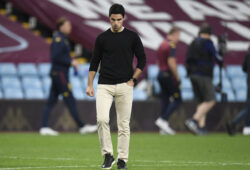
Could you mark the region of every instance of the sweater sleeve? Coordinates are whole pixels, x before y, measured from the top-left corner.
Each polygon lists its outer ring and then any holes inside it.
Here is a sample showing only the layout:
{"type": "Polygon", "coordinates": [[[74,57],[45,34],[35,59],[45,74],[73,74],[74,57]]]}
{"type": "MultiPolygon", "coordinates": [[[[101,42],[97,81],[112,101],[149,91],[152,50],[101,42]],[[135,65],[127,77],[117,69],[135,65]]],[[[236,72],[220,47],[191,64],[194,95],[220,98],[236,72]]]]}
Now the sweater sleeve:
{"type": "Polygon", "coordinates": [[[102,55],[101,51],[100,38],[99,36],[98,36],[95,42],[94,50],[90,65],[89,71],[94,71],[96,72],[98,68],[99,64],[101,60],[101,53],[102,55]]]}
{"type": "Polygon", "coordinates": [[[213,56],[215,60],[218,64],[222,64],[223,63],[223,59],[222,56],[220,56],[213,43],[210,39],[208,42],[207,40],[208,44],[207,42],[207,47],[209,51],[209,53],[213,56]]]}
{"type": "Polygon", "coordinates": [[[135,66],[141,70],[143,70],[145,66],[146,62],[146,58],[143,45],[139,36],[137,35],[136,34],[135,51],[135,55],[137,59],[137,66],[135,66]]]}

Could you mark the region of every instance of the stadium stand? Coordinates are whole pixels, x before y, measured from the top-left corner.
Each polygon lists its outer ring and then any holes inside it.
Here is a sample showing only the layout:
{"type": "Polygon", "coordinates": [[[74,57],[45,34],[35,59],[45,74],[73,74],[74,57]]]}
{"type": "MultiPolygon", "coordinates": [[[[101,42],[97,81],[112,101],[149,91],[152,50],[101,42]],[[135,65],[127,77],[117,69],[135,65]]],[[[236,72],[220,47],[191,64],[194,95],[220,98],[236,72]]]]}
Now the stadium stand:
{"type": "Polygon", "coordinates": [[[51,67],[51,64],[49,63],[40,63],[38,66],[38,72],[39,76],[49,76],[50,71],[51,67]]]}
{"type": "MultiPolygon", "coordinates": [[[[0,63],[0,76],[1,80],[0,86],[1,98],[16,99],[16,98],[35,99],[44,99],[48,97],[51,81],[49,74],[51,66],[50,63],[40,63],[36,66],[35,64],[31,63],[20,63],[16,67],[14,63],[0,63]],[[17,88],[17,97],[12,93],[10,93],[10,89],[14,89],[17,88]]],[[[246,97],[247,88],[246,83],[246,75],[242,70],[240,65],[228,65],[223,71],[223,78],[222,80],[223,90],[227,95],[228,101],[233,102],[240,102],[245,101],[246,97]]],[[[84,94],[87,86],[87,79],[88,73],[89,63],[85,64],[80,64],[79,69],[78,75],[75,75],[72,67],[70,70],[70,81],[72,84],[73,90],[73,94],[77,99],[82,100],[93,100],[93,99],[84,94]]],[[[184,101],[187,100],[193,100],[194,95],[192,89],[191,83],[189,79],[186,74],[186,70],[184,66],[180,64],[178,67],[178,72],[181,78],[182,96],[184,101]]],[[[159,70],[158,66],[154,64],[148,66],[148,82],[152,82],[154,94],[159,96],[161,89],[157,79],[157,77],[159,70]]],[[[147,100],[149,97],[145,91],[134,89],[134,100],[147,100]]],[[[214,74],[213,84],[216,86],[219,82],[219,68],[216,66],[214,69],[214,74]]],[[[94,81],[94,87],[96,91],[98,82],[98,73],[94,81]]],[[[219,102],[221,98],[219,94],[217,94],[216,98],[219,102]]]]}
{"type": "Polygon", "coordinates": [[[137,101],[145,101],[147,98],[147,93],[146,95],[145,91],[137,89],[134,89],[133,94],[133,99],[137,101]]]}
{"type": "Polygon", "coordinates": [[[243,89],[247,89],[247,86],[246,81],[247,81],[246,77],[241,77],[235,76],[237,77],[232,78],[232,85],[235,91],[236,90],[243,89]]]}
{"type": "Polygon", "coordinates": [[[3,90],[4,94],[4,98],[7,99],[23,99],[24,97],[23,93],[21,88],[13,88],[9,87],[11,88],[4,88],[3,90]]]}
{"type": "Polygon", "coordinates": [[[30,88],[26,89],[24,89],[24,98],[27,99],[45,99],[44,93],[43,93],[42,89],[30,88]]]}
{"type": "Polygon", "coordinates": [[[83,78],[83,77],[87,77],[88,75],[89,68],[90,64],[88,63],[84,64],[81,64],[79,67],[79,71],[78,71],[80,76],[83,78]]]}
{"type": "Polygon", "coordinates": [[[42,90],[42,84],[40,78],[37,76],[26,76],[28,75],[22,77],[22,86],[24,90],[27,89],[38,89],[42,90]]]}
{"type": "MultiPolygon", "coordinates": [[[[225,90],[230,89],[231,91],[232,87],[231,82],[227,77],[223,77],[222,80],[222,89],[225,90]]],[[[220,78],[218,77],[214,77],[213,82],[214,85],[217,86],[219,84],[220,78]]]]}
{"type": "MultiPolygon", "coordinates": [[[[12,63],[1,63],[0,67],[1,75],[0,92],[4,92],[0,97],[7,99],[46,99],[48,96],[51,84],[51,80],[49,76],[49,73],[51,65],[48,63],[40,63],[36,68],[36,65],[32,63],[21,63],[16,66],[12,63]],[[14,89],[14,93],[10,91],[14,89]],[[17,92],[15,96],[15,92],[17,92]]],[[[70,81],[72,85],[72,92],[76,99],[81,100],[95,100],[95,98],[91,98],[84,93],[87,87],[88,73],[89,64],[81,64],[79,68],[79,76],[74,75],[73,71],[75,70],[71,69],[70,77],[70,81]]],[[[142,90],[134,89],[134,100],[146,100],[147,96],[146,92],[142,90]]],[[[96,91],[98,82],[98,73],[94,81],[94,87],[96,91]]],[[[158,91],[161,89],[158,85],[158,91]]],[[[156,80],[155,83],[159,83],[156,80]]]]}
{"type": "Polygon", "coordinates": [[[186,101],[194,99],[194,95],[192,90],[182,90],[181,92],[182,98],[185,102],[186,101]]]}
{"type": "Polygon", "coordinates": [[[188,76],[187,75],[186,69],[184,65],[180,64],[179,63],[177,70],[178,68],[178,73],[181,78],[188,76]]]}
{"type": "Polygon", "coordinates": [[[9,75],[16,75],[17,74],[17,70],[14,63],[0,63],[0,76],[9,75]]]}
{"type": "Polygon", "coordinates": [[[227,75],[230,76],[228,77],[232,79],[236,77],[246,77],[246,75],[243,71],[241,66],[239,65],[228,65],[226,69],[227,75]]]}
{"type": "Polygon", "coordinates": [[[159,82],[157,80],[153,80],[153,90],[155,95],[160,95],[161,92],[161,88],[159,82]]]}
{"type": "Polygon", "coordinates": [[[181,80],[181,86],[182,90],[191,90],[192,88],[191,80],[190,79],[186,77],[182,77],[181,80]]]}
{"type": "Polygon", "coordinates": [[[2,88],[5,89],[10,88],[14,88],[21,89],[21,84],[19,78],[16,76],[11,76],[5,75],[1,77],[2,88]]]}
{"type": "Polygon", "coordinates": [[[45,99],[46,98],[48,97],[51,84],[51,78],[49,76],[45,76],[41,78],[42,80],[41,79],[42,82],[45,99]]]}
{"type": "Polygon", "coordinates": [[[159,68],[158,65],[154,64],[150,64],[149,66],[148,64],[148,69],[147,72],[149,81],[150,80],[156,80],[159,72],[159,68]]]}
{"type": "Polygon", "coordinates": [[[77,100],[81,100],[85,99],[84,93],[81,87],[76,87],[74,88],[73,86],[72,92],[74,96],[77,100]]]}
{"type": "Polygon", "coordinates": [[[247,90],[245,89],[240,89],[236,91],[236,101],[241,102],[245,102],[247,98],[247,90]]]}
{"type": "Polygon", "coordinates": [[[76,77],[71,77],[70,80],[72,87],[72,89],[78,89],[82,91],[83,91],[83,85],[80,79],[81,78],[74,76],[76,77]]]}
{"type": "MultiPolygon", "coordinates": [[[[2,97],[5,97],[4,92],[6,88],[16,88],[20,90],[24,98],[26,95],[27,88],[35,89],[39,89],[38,95],[42,91],[44,99],[48,96],[51,81],[49,75],[50,67],[51,67],[50,63],[40,63],[38,60],[37,66],[33,63],[20,63],[15,66],[15,64],[10,62],[0,63],[0,92],[2,92],[2,97]]],[[[51,42],[51,38],[53,34],[53,30],[51,29],[51,25],[42,20],[37,19],[38,14],[32,14],[35,16],[30,16],[29,10],[22,8],[18,1],[13,4],[7,1],[2,1],[1,6],[4,12],[1,14],[8,16],[11,21],[17,22],[25,28],[31,30],[35,35],[39,35],[46,39],[47,43],[51,42]]],[[[246,98],[245,94],[247,90],[246,85],[246,76],[243,72],[240,65],[229,65],[223,69],[223,89],[228,95],[228,99],[231,101],[242,101],[246,98]]],[[[87,79],[89,64],[86,64],[81,64],[78,73],[77,77],[73,68],[70,69],[70,79],[74,90],[73,92],[77,97],[79,99],[90,99],[84,95],[87,85],[87,79]],[[83,95],[78,94],[82,90],[83,95]]],[[[182,64],[178,64],[178,72],[181,78],[182,94],[184,100],[192,100],[193,98],[192,86],[186,72],[185,66],[182,64]]],[[[153,94],[159,95],[161,91],[160,86],[157,80],[157,76],[159,71],[157,64],[148,65],[147,75],[148,83],[152,85],[153,89],[153,94]]],[[[74,42],[70,39],[70,43],[75,53],[80,54],[77,56],[91,56],[91,53],[80,45],[74,42]],[[75,49],[79,46],[78,50],[75,49]]],[[[134,99],[145,100],[151,96],[147,96],[145,91],[141,92],[134,91],[134,99]],[[139,95],[148,97],[138,97],[139,95]],[[140,95],[144,92],[146,94],[140,95]]],[[[213,84],[217,85],[219,81],[219,67],[215,65],[213,84]]],[[[97,79],[95,79],[94,84],[95,90],[97,87],[97,79]]]]}
{"type": "Polygon", "coordinates": [[[19,75],[22,76],[30,75],[31,76],[35,76],[39,75],[37,73],[37,69],[35,65],[36,64],[30,63],[19,63],[17,68],[18,72],[19,75]]]}
{"type": "MultiPolygon", "coordinates": [[[[215,67],[214,65],[213,76],[215,77],[219,77],[220,73],[220,69],[218,65],[216,65],[215,67]]],[[[225,77],[226,77],[226,71],[224,67],[222,70],[222,76],[225,77]]]]}
{"type": "Polygon", "coordinates": [[[157,77],[159,72],[159,68],[157,64],[150,64],[149,66],[148,64],[147,73],[147,77],[150,84],[152,84],[153,88],[153,94],[158,95],[160,94],[161,90],[159,82],[157,81],[157,77]]]}

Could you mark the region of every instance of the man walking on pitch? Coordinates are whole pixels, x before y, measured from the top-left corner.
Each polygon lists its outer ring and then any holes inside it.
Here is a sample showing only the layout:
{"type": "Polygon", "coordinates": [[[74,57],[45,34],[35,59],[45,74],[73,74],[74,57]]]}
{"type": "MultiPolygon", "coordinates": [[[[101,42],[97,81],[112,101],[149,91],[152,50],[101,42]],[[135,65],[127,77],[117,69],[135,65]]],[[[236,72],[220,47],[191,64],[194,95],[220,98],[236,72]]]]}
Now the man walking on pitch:
{"type": "MultiPolygon", "coordinates": [[[[236,134],[237,130],[237,125],[243,120],[245,120],[245,126],[243,129],[243,135],[250,135],[250,46],[249,49],[245,57],[245,59],[242,66],[243,71],[246,72],[247,76],[247,84],[248,88],[247,93],[247,99],[245,108],[231,121],[229,122],[227,122],[226,126],[228,134],[232,136],[236,134]]],[[[243,81],[242,83],[244,83],[243,81]]]]}
{"type": "Polygon", "coordinates": [[[114,4],[110,7],[109,14],[111,28],[100,34],[96,39],[94,51],[89,71],[88,86],[86,93],[90,96],[94,96],[93,81],[100,62],[100,73],[96,98],[98,132],[101,148],[102,155],[106,157],[102,166],[103,169],[111,169],[115,161],[113,154],[113,148],[111,138],[109,123],[109,114],[113,99],[115,96],[115,101],[117,117],[118,133],[118,143],[117,147],[118,155],[118,160],[117,165],[118,169],[127,169],[126,162],[128,162],[130,134],[130,128],[129,126],[132,106],[133,94],[133,88],[146,63],[146,59],[142,43],[138,35],[134,32],[123,27],[123,24],[125,13],[124,7],[119,4],[114,4]],[[133,56],[135,55],[138,61],[135,71],[133,69],[133,56]]]}
{"type": "Polygon", "coordinates": [[[212,29],[208,23],[203,23],[200,28],[199,36],[192,41],[188,48],[186,58],[186,65],[189,78],[190,77],[195,97],[198,102],[198,105],[196,111],[191,119],[186,120],[185,123],[186,127],[193,133],[197,135],[207,135],[208,133],[206,129],[206,120],[207,114],[212,108],[216,102],[215,89],[212,83],[214,62],[216,61],[218,64],[222,64],[222,58],[217,52],[211,39],[212,29]]]}
{"type": "Polygon", "coordinates": [[[59,95],[62,93],[63,99],[69,110],[74,120],[77,124],[79,128],[79,133],[83,134],[95,132],[97,129],[97,125],[91,125],[85,124],[80,120],[78,112],[76,107],[76,103],[71,90],[71,86],[69,82],[69,67],[72,65],[76,70],[78,66],[78,62],[70,57],[70,46],[67,37],[71,32],[71,23],[68,19],[64,18],[60,18],[56,24],[57,30],[58,32],[54,35],[52,44],[51,45],[51,60],[52,66],[51,70],[50,75],[52,82],[49,97],[43,112],[43,116],[42,127],[40,130],[40,135],[51,135],[55,136],[58,135],[58,132],[48,127],[48,122],[49,116],[53,107],[54,107],[57,102],[59,95]]]}
{"type": "Polygon", "coordinates": [[[158,63],[160,71],[158,75],[158,80],[160,84],[162,92],[161,95],[161,116],[157,119],[155,123],[160,129],[160,133],[163,134],[167,134],[174,135],[175,131],[169,126],[168,120],[170,116],[181,103],[182,101],[180,91],[180,80],[177,69],[177,63],[175,55],[176,46],[179,40],[180,35],[180,31],[177,27],[173,27],[169,32],[166,38],[161,44],[159,48],[157,53],[158,57],[157,63],[158,63]]]}

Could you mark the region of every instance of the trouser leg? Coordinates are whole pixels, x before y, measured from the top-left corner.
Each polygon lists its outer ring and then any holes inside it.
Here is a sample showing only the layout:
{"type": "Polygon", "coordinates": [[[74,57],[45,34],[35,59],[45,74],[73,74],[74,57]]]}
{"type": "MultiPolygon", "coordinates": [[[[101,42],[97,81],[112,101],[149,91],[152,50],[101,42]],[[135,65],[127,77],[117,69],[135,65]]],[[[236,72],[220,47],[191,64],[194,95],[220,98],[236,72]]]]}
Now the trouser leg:
{"type": "Polygon", "coordinates": [[[48,122],[49,116],[53,107],[54,107],[57,102],[58,95],[56,91],[53,88],[53,84],[50,90],[49,98],[48,99],[45,107],[43,111],[42,123],[42,127],[48,127],[48,122]]]}
{"type": "Polygon", "coordinates": [[[117,147],[118,155],[118,159],[121,159],[125,161],[126,163],[128,160],[129,151],[130,135],[130,126],[129,126],[131,114],[133,97],[133,87],[132,87],[126,84],[128,83],[123,83],[118,85],[118,92],[115,97],[115,103],[117,115],[118,135],[118,143],[117,147]]]}
{"type": "Polygon", "coordinates": [[[80,120],[76,104],[76,102],[71,92],[69,91],[65,92],[64,91],[63,98],[65,103],[69,110],[71,115],[76,123],[77,123],[78,127],[83,127],[84,125],[84,123],[80,120]]]}
{"type": "Polygon", "coordinates": [[[113,155],[113,149],[110,131],[109,120],[111,119],[109,118],[110,112],[110,108],[112,104],[113,100],[113,95],[114,85],[98,85],[96,100],[97,118],[98,131],[99,139],[101,147],[101,151],[102,155],[109,153],[112,155],[113,155]]]}

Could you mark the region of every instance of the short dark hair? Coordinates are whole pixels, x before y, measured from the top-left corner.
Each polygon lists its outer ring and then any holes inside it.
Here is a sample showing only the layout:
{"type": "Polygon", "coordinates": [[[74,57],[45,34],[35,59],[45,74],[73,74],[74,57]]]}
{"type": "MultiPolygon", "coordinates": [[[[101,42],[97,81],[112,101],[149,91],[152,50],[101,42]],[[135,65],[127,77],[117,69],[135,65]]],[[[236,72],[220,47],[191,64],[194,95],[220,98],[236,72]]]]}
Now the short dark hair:
{"type": "Polygon", "coordinates": [[[211,26],[207,23],[203,23],[200,25],[200,29],[199,34],[203,33],[211,35],[212,34],[212,30],[211,26]]]}
{"type": "Polygon", "coordinates": [[[118,3],[114,4],[110,7],[109,12],[109,17],[113,14],[121,14],[124,18],[125,14],[125,10],[124,7],[120,4],[116,4],[118,3]]]}
{"type": "Polygon", "coordinates": [[[168,33],[168,35],[174,34],[174,33],[182,31],[180,29],[180,28],[173,26],[175,27],[172,27],[168,33]]]}
{"type": "Polygon", "coordinates": [[[56,29],[59,30],[62,25],[66,22],[70,20],[66,19],[68,18],[63,17],[59,18],[56,22],[56,29]]]}

